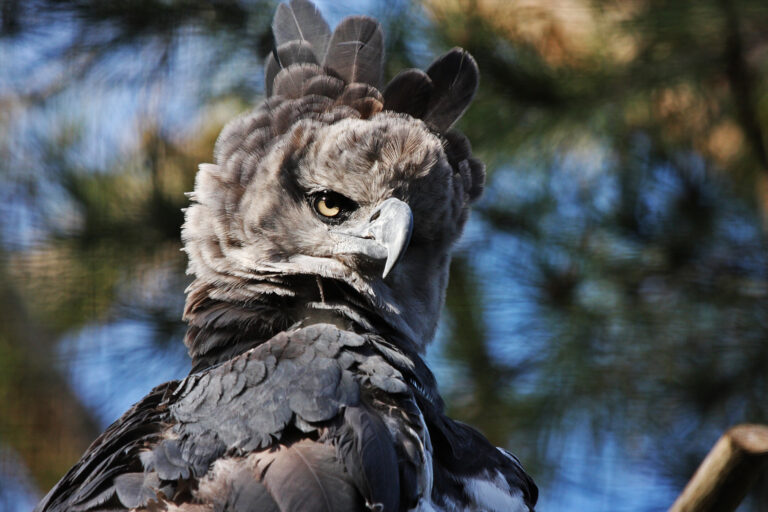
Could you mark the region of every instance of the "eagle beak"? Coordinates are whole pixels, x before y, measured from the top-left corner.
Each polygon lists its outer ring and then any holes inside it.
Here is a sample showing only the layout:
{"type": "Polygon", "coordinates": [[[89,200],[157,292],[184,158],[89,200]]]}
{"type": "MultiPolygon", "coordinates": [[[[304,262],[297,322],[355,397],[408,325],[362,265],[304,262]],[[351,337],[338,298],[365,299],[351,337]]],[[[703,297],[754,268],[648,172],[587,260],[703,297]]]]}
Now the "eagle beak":
{"type": "Polygon", "coordinates": [[[404,202],[395,198],[388,198],[373,213],[369,227],[374,239],[386,247],[387,251],[387,256],[382,278],[386,278],[391,270],[405,252],[411,238],[413,227],[413,216],[410,207],[404,202]]]}
{"type": "Polygon", "coordinates": [[[380,204],[371,215],[368,221],[361,226],[345,231],[338,230],[330,231],[336,239],[336,253],[362,255],[375,260],[385,260],[382,278],[386,278],[394,266],[404,254],[410,240],[413,228],[413,214],[407,203],[395,198],[389,198],[380,204]]]}

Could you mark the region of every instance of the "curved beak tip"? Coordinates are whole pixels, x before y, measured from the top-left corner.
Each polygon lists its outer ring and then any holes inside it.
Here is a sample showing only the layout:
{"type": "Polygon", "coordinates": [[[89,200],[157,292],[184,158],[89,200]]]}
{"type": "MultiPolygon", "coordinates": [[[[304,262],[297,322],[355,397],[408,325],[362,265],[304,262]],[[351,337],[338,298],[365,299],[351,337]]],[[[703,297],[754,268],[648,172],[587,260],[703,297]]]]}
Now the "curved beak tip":
{"type": "Polygon", "coordinates": [[[372,230],[377,241],[387,248],[387,257],[382,275],[383,279],[387,277],[396,264],[404,254],[409,244],[413,229],[413,216],[410,208],[405,202],[392,198],[384,202],[379,209],[379,217],[373,222],[375,226],[372,230]]]}
{"type": "Polygon", "coordinates": [[[385,279],[387,277],[391,270],[394,266],[398,259],[399,258],[393,257],[391,252],[387,258],[384,269],[382,275],[382,279],[385,279]]]}
{"type": "Polygon", "coordinates": [[[388,256],[385,266],[384,270],[382,274],[382,279],[385,279],[388,275],[391,270],[394,266],[394,260],[388,256]]]}

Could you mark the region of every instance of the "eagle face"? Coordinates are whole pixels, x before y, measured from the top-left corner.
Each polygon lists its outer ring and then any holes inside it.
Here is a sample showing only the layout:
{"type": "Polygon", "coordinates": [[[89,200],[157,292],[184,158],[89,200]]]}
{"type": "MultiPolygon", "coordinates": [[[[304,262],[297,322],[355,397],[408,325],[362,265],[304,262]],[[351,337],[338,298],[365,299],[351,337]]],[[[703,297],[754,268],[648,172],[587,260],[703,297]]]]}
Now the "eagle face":
{"type": "MultiPolygon", "coordinates": [[[[267,176],[250,184],[243,197],[242,212],[249,236],[246,244],[256,246],[261,240],[272,245],[265,251],[263,246],[250,255],[256,264],[283,265],[286,271],[306,271],[298,262],[313,264],[312,271],[322,276],[374,284],[378,282],[391,283],[394,275],[402,275],[405,270],[396,262],[409,260],[409,247],[436,245],[443,250],[456,236],[456,217],[462,206],[452,201],[450,191],[451,171],[438,137],[428,131],[422,122],[397,115],[382,114],[371,120],[349,119],[330,126],[308,121],[301,121],[286,138],[286,144],[275,150],[274,169],[269,169],[267,176]],[[283,201],[270,201],[270,197],[283,198],[283,201]]],[[[415,275],[409,275],[410,279],[423,280],[415,275]]]]}
{"type": "Polygon", "coordinates": [[[442,301],[442,288],[446,278],[449,246],[459,234],[463,202],[455,200],[451,186],[452,172],[439,138],[421,122],[408,116],[386,113],[369,120],[349,119],[330,125],[323,125],[315,121],[300,121],[266,157],[266,163],[245,189],[236,218],[241,219],[243,227],[233,259],[256,278],[266,272],[317,277],[344,282],[365,296],[380,311],[414,320],[405,323],[414,338],[431,338],[442,301]]]}
{"type": "MultiPolygon", "coordinates": [[[[271,303],[270,297],[292,297],[290,304],[282,303],[276,322],[284,328],[297,322],[329,321],[343,328],[387,329],[411,348],[421,350],[434,336],[447,282],[450,244],[458,238],[467,217],[469,203],[479,195],[484,177],[483,165],[472,157],[468,142],[461,134],[447,129],[457,117],[431,119],[426,112],[420,120],[399,74],[382,93],[370,84],[342,80],[332,68],[296,62],[275,74],[273,95],[260,106],[227,124],[216,143],[215,162],[200,167],[182,235],[190,259],[189,272],[197,277],[189,291],[186,317],[194,327],[193,311],[203,296],[232,304],[271,303]]],[[[474,72],[470,94],[455,98],[454,115],[459,116],[475,91],[477,70],[473,60],[464,51],[455,50],[436,62],[435,82],[423,71],[407,70],[406,78],[438,89],[442,66],[457,74],[474,72]]],[[[421,98],[428,104],[437,102],[435,109],[447,108],[440,101],[421,98]]],[[[462,82],[448,72],[448,83],[462,82]]],[[[375,21],[358,17],[361,24],[375,21]]]]}

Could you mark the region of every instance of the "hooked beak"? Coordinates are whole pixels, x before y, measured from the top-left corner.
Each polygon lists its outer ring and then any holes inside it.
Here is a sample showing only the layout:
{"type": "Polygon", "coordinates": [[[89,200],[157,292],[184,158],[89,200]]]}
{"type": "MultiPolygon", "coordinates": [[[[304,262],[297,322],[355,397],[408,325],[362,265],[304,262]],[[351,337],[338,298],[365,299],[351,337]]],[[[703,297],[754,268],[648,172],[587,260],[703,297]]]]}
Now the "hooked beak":
{"type": "Polygon", "coordinates": [[[413,228],[413,217],[410,207],[404,202],[395,198],[389,198],[380,204],[375,210],[367,222],[360,226],[345,230],[332,230],[331,235],[336,239],[336,248],[335,253],[361,255],[373,260],[385,260],[382,278],[386,278],[389,273],[405,252],[410,240],[413,228]]]}

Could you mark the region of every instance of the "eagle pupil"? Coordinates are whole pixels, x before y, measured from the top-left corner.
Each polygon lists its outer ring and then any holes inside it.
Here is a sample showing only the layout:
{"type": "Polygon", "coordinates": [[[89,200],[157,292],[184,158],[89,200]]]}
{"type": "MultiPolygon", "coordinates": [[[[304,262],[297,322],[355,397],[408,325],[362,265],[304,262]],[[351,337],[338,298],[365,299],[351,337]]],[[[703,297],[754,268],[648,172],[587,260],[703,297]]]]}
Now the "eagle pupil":
{"type": "Polygon", "coordinates": [[[337,203],[334,197],[333,197],[329,195],[323,195],[322,199],[321,199],[325,204],[325,205],[328,209],[333,210],[337,208],[337,203]]]}

